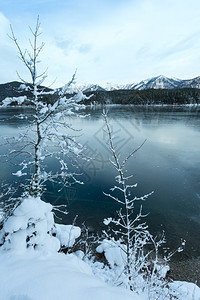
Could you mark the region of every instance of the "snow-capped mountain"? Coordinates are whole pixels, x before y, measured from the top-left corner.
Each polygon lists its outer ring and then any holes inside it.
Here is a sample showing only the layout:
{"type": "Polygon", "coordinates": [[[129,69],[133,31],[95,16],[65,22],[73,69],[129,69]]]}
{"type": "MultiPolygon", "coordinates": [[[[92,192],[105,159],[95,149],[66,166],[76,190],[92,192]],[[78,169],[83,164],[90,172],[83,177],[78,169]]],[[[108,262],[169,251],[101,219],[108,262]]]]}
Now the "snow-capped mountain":
{"type": "Polygon", "coordinates": [[[177,87],[182,88],[198,88],[199,90],[200,86],[200,76],[195,78],[187,80],[182,80],[181,84],[177,87]]]}
{"type": "Polygon", "coordinates": [[[108,82],[107,81],[105,88],[106,91],[121,90],[131,89],[130,86],[130,84],[119,84],[108,82]]]}
{"type": "Polygon", "coordinates": [[[155,77],[144,80],[141,81],[137,83],[125,84],[120,84],[112,83],[108,82],[104,87],[102,87],[96,84],[95,85],[89,84],[78,87],[80,88],[78,89],[86,92],[89,91],[104,90],[108,91],[117,90],[135,90],[156,89],[168,89],[185,88],[189,87],[194,88],[200,88],[200,77],[195,78],[190,80],[183,80],[175,78],[171,78],[161,75],[155,77]]]}
{"type": "Polygon", "coordinates": [[[181,79],[173,78],[169,78],[162,75],[159,75],[159,76],[144,80],[134,85],[133,85],[131,89],[141,90],[148,89],[171,89],[178,88],[182,81],[181,79]]]}
{"type": "Polygon", "coordinates": [[[161,75],[155,77],[143,80],[137,83],[125,84],[118,84],[110,82],[106,82],[105,86],[101,86],[97,84],[93,84],[87,83],[80,85],[74,85],[74,84],[70,86],[68,93],[75,93],[79,91],[86,92],[104,91],[123,90],[135,90],[156,89],[174,89],[181,88],[179,89],[186,88],[200,88],[200,76],[192,79],[184,80],[176,78],[171,78],[161,75]]]}
{"type": "Polygon", "coordinates": [[[77,85],[71,85],[69,89],[69,92],[72,93],[77,93],[78,91],[82,91],[83,93],[87,92],[100,91],[104,91],[106,90],[99,85],[95,84],[91,84],[85,83],[87,84],[77,85]]]}
{"type": "MultiPolygon", "coordinates": [[[[104,87],[97,84],[93,84],[87,83],[80,85],[73,84],[69,86],[68,94],[76,93],[81,90],[83,93],[90,92],[102,91],[125,90],[134,90],[157,89],[182,89],[187,88],[200,89],[200,76],[191,79],[183,80],[175,78],[171,78],[161,75],[155,77],[144,80],[137,83],[125,84],[119,84],[107,82],[104,87]]],[[[18,82],[8,82],[10,83],[0,84],[0,102],[7,97],[16,97],[24,95],[30,96],[30,92],[28,88],[24,89],[22,83],[18,82]]],[[[62,87],[53,90],[59,92],[62,88],[62,87]]],[[[50,91],[50,88],[46,88],[47,91],[50,91]]]]}
{"type": "Polygon", "coordinates": [[[161,75],[155,77],[140,81],[139,83],[125,84],[119,84],[107,83],[105,87],[103,88],[107,91],[118,90],[122,89],[131,90],[135,90],[156,89],[163,89],[192,88],[200,88],[200,76],[192,79],[184,80],[176,78],[171,78],[161,75]]]}
{"type": "Polygon", "coordinates": [[[95,91],[102,91],[106,90],[99,85],[95,84],[92,85],[89,85],[82,90],[83,92],[87,92],[92,91],[90,92],[95,91]]]}

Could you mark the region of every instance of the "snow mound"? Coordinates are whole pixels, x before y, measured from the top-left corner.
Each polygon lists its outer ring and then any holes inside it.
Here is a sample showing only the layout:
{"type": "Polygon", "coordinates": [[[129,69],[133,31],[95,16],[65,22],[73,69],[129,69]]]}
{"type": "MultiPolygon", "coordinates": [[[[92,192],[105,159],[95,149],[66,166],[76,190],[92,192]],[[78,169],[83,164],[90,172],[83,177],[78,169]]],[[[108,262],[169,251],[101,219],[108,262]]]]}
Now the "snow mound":
{"type": "Polygon", "coordinates": [[[20,205],[14,210],[13,215],[8,218],[4,223],[3,228],[0,232],[0,239],[3,244],[2,248],[5,250],[14,250],[18,252],[23,252],[27,250],[34,250],[43,251],[47,253],[52,252],[57,252],[60,248],[60,242],[57,238],[52,235],[52,231],[55,225],[52,210],[52,205],[48,203],[43,202],[39,197],[33,197],[29,196],[29,197],[23,199],[20,205]]]}
{"type": "MultiPolygon", "coordinates": [[[[27,252],[22,255],[14,255],[10,252],[0,251],[0,265],[1,271],[0,290],[0,298],[3,300],[53,300],[57,299],[62,300],[133,300],[145,300],[150,299],[146,293],[137,294],[120,287],[112,287],[105,283],[103,271],[100,279],[94,276],[91,268],[88,264],[81,260],[73,254],[65,255],[61,253],[55,253],[47,256],[39,254],[38,252],[27,252]]],[[[199,300],[200,296],[200,288],[192,283],[176,281],[170,284],[175,291],[176,289],[177,300],[199,300]]],[[[164,300],[171,300],[169,294],[164,300]]],[[[99,274],[102,272],[99,268],[99,274]]],[[[164,298],[155,298],[161,300],[164,298]]]]}
{"type": "Polygon", "coordinates": [[[55,227],[52,232],[57,235],[55,236],[59,239],[61,246],[70,247],[72,247],[75,242],[75,240],[79,237],[81,233],[81,229],[79,227],[71,225],[68,225],[56,224],[55,227]]]}
{"type": "Polygon", "coordinates": [[[104,254],[111,268],[118,267],[123,269],[125,265],[126,261],[125,249],[125,245],[121,244],[113,239],[110,240],[104,239],[101,243],[96,249],[96,251],[99,253],[103,253],[104,251],[104,254]]]}
{"type": "Polygon", "coordinates": [[[97,278],[95,278],[89,265],[79,259],[74,254],[66,255],[58,253],[48,256],[42,256],[26,254],[22,256],[12,256],[7,253],[1,253],[0,258],[0,265],[2,277],[0,281],[1,300],[53,300],[57,299],[62,300],[122,300],[144,300],[135,293],[127,291],[121,288],[112,287],[108,286],[105,282],[97,278]]]}

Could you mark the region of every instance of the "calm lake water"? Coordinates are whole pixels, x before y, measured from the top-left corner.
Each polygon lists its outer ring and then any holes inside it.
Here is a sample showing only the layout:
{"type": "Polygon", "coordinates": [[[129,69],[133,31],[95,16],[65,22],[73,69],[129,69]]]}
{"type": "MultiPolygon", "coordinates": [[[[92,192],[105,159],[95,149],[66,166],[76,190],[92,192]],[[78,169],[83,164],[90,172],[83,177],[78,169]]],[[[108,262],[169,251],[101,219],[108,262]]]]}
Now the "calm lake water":
{"type": "MultiPolygon", "coordinates": [[[[173,249],[180,245],[181,238],[186,240],[186,249],[182,255],[186,257],[191,255],[195,257],[200,255],[200,107],[142,107],[108,106],[107,110],[114,137],[117,152],[124,158],[127,154],[147,139],[143,146],[128,163],[127,167],[128,173],[134,175],[131,183],[138,183],[138,187],[134,191],[138,197],[153,191],[155,192],[143,203],[143,213],[150,213],[146,219],[151,232],[159,236],[164,229],[169,246],[173,249]]],[[[70,120],[74,127],[82,130],[78,139],[85,147],[85,155],[93,158],[89,162],[83,161],[78,163],[81,175],[80,179],[84,181],[84,185],[75,185],[58,193],[57,187],[52,184],[48,184],[48,190],[44,195],[44,199],[54,204],[67,204],[69,213],[62,221],[69,224],[78,214],[77,224],[84,222],[89,226],[91,231],[104,229],[102,221],[105,217],[116,216],[116,211],[119,207],[114,201],[106,197],[102,192],[108,192],[114,183],[114,178],[117,174],[109,162],[110,154],[107,144],[107,137],[104,131],[105,127],[102,116],[102,108],[87,108],[83,113],[91,115],[85,118],[74,118],[70,120]]],[[[11,117],[17,112],[15,108],[0,110],[0,125],[1,135],[15,135],[23,128],[27,121],[23,119],[16,119],[11,117]]],[[[3,163],[0,172],[0,180],[9,181],[13,180],[12,172],[16,170],[15,166],[3,163]]],[[[50,168],[55,166],[49,162],[50,168]]]]}

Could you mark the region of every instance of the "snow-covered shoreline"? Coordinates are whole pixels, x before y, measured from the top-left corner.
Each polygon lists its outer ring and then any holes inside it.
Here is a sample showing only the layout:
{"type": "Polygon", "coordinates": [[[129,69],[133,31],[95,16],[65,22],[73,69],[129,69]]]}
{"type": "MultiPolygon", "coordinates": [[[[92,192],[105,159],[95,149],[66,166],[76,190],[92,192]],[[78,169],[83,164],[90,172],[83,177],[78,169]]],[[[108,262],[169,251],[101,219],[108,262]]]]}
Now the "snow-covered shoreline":
{"type": "MultiPolygon", "coordinates": [[[[140,107],[144,108],[157,107],[167,107],[172,108],[176,107],[179,108],[184,107],[193,108],[200,107],[200,103],[198,104],[175,104],[171,105],[167,104],[84,104],[85,108],[92,108],[111,107],[140,107]]],[[[15,108],[18,109],[34,109],[34,107],[30,105],[20,105],[18,106],[0,106],[0,110],[6,110],[15,108]]],[[[82,109],[84,109],[83,107],[82,109]]]]}
{"type": "MultiPolygon", "coordinates": [[[[46,255],[42,255],[39,253],[16,254],[9,252],[0,251],[0,265],[1,271],[0,290],[2,300],[57,300],[55,299],[64,300],[130,300],[134,298],[134,300],[149,300],[148,295],[144,293],[139,295],[135,292],[131,292],[121,287],[116,287],[109,285],[105,282],[105,275],[103,270],[99,269],[94,276],[91,266],[87,263],[83,261],[74,254],[70,254],[66,255],[62,253],[57,253],[46,255]]],[[[178,291],[177,294],[179,300],[198,300],[200,297],[200,289],[195,284],[186,282],[176,281],[172,284],[174,289],[178,291]]]]}
{"type": "Polygon", "coordinates": [[[200,296],[200,288],[196,285],[192,283],[179,281],[166,281],[165,278],[168,266],[156,264],[156,273],[149,273],[150,278],[146,277],[142,270],[138,272],[134,278],[135,286],[133,292],[128,289],[126,276],[120,276],[124,272],[125,264],[125,260],[122,243],[120,248],[119,243],[113,239],[98,241],[100,246],[95,250],[100,253],[104,252],[109,265],[95,261],[93,257],[86,255],[82,251],[73,249],[72,253],[65,254],[59,251],[62,246],[72,249],[76,239],[80,236],[81,232],[80,228],[73,225],[55,224],[53,214],[53,205],[44,202],[38,197],[29,196],[21,199],[20,203],[14,210],[12,215],[6,219],[0,232],[0,267],[1,271],[0,290],[2,300],[89,300],[130,300],[134,298],[136,300],[154,300],[154,298],[161,300],[169,300],[173,299],[182,300],[199,300],[200,296]]]}

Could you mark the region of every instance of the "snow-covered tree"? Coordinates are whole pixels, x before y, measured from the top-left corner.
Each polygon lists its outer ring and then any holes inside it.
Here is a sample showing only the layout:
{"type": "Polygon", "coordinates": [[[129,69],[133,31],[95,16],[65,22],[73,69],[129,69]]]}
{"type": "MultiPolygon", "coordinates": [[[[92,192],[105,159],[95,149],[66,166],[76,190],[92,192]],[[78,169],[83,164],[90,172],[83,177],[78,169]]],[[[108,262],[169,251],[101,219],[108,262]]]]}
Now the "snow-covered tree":
{"type": "MultiPolygon", "coordinates": [[[[40,23],[38,17],[35,31],[31,30],[31,32],[33,39],[30,43],[30,49],[22,50],[11,26],[11,38],[14,42],[18,50],[18,55],[28,70],[32,81],[29,83],[22,79],[24,84],[24,88],[29,90],[32,95],[29,100],[29,104],[31,104],[33,112],[31,123],[27,128],[25,132],[18,137],[12,139],[17,141],[21,148],[12,150],[8,155],[14,155],[26,153],[27,157],[30,153],[30,160],[21,163],[21,169],[17,173],[18,176],[22,175],[26,169],[31,167],[31,172],[32,174],[30,183],[27,189],[30,195],[37,196],[41,194],[43,183],[48,180],[55,180],[60,178],[64,184],[68,183],[70,178],[76,181],[75,175],[69,172],[65,159],[70,153],[80,154],[81,150],[81,145],[77,143],[72,134],[69,133],[70,130],[74,130],[66,119],[68,117],[74,114],[82,106],[78,103],[85,97],[81,92],[70,98],[66,98],[65,95],[68,89],[75,78],[74,74],[72,80],[61,89],[58,91],[46,91],[46,89],[41,87],[47,76],[46,71],[38,75],[37,67],[40,62],[39,60],[39,56],[44,46],[44,42],[38,45],[38,39],[40,35],[40,23]],[[54,157],[59,161],[61,172],[54,174],[45,171],[43,163],[47,157],[54,157]],[[56,99],[53,104],[44,101],[43,98],[50,94],[54,94],[56,99]]],[[[17,99],[11,99],[7,101],[6,105],[17,99]]],[[[26,96],[23,101],[27,101],[26,96]]],[[[22,100],[20,104],[24,104],[22,100]]]]}
{"type": "MultiPolygon", "coordinates": [[[[6,248],[9,248],[13,241],[23,236],[24,243],[28,247],[39,248],[39,244],[43,243],[45,239],[43,234],[51,235],[54,223],[53,219],[52,206],[44,202],[40,199],[45,188],[45,182],[50,181],[56,182],[64,187],[76,183],[81,183],[77,178],[77,174],[69,170],[69,157],[73,155],[77,157],[81,156],[81,145],[77,143],[73,133],[74,130],[67,119],[77,113],[81,106],[80,102],[85,96],[80,92],[73,96],[66,98],[66,92],[74,80],[75,74],[72,78],[72,80],[61,89],[54,92],[46,89],[42,85],[47,76],[47,72],[38,73],[39,56],[44,47],[44,43],[39,43],[40,29],[40,22],[38,16],[35,29],[31,29],[32,40],[29,40],[29,48],[23,51],[11,27],[11,37],[17,48],[19,57],[28,71],[31,79],[29,83],[20,77],[23,83],[22,88],[29,91],[31,95],[29,99],[26,97],[20,98],[20,104],[28,101],[31,106],[32,112],[31,120],[26,128],[17,136],[8,139],[8,143],[12,145],[12,148],[8,154],[9,158],[23,157],[23,161],[18,164],[19,168],[15,174],[19,177],[25,175],[29,176],[28,180],[23,185],[24,190],[21,196],[15,200],[16,204],[13,209],[12,216],[5,220],[1,235],[2,243],[6,244],[6,248]],[[53,171],[48,169],[48,159],[56,160],[59,164],[57,172],[53,173],[53,171]],[[54,102],[50,103],[43,98],[50,95],[53,95],[54,102]]],[[[3,101],[3,106],[7,106],[13,102],[16,102],[16,98],[10,98],[3,101]]]]}
{"type": "MultiPolygon", "coordinates": [[[[110,151],[112,155],[111,163],[117,172],[115,179],[117,183],[110,189],[111,193],[103,193],[118,203],[121,207],[117,212],[117,218],[110,217],[104,220],[104,225],[110,226],[111,234],[108,230],[104,231],[104,239],[97,248],[97,252],[101,253],[104,252],[106,258],[111,268],[114,269],[115,279],[113,279],[117,285],[124,285],[132,291],[143,292],[147,294],[148,299],[164,299],[167,294],[173,296],[173,291],[169,289],[168,283],[165,278],[169,268],[167,264],[170,258],[174,253],[167,253],[163,256],[159,256],[159,251],[165,242],[164,234],[160,239],[154,238],[148,230],[148,226],[144,220],[145,215],[142,212],[142,204],[137,213],[136,208],[136,202],[146,200],[153,192],[139,197],[135,195],[134,189],[138,186],[129,182],[133,179],[133,175],[127,175],[126,164],[131,158],[143,145],[145,141],[122,160],[115,149],[114,138],[106,113],[104,111],[103,115],[106,127],[106,132],[108,136],[108,143],[110,151]]],[[[182,246],[177,251],[182,251],[182,246]]],[[[172,297],[171,299],[176,299],[172,297]]]]}

